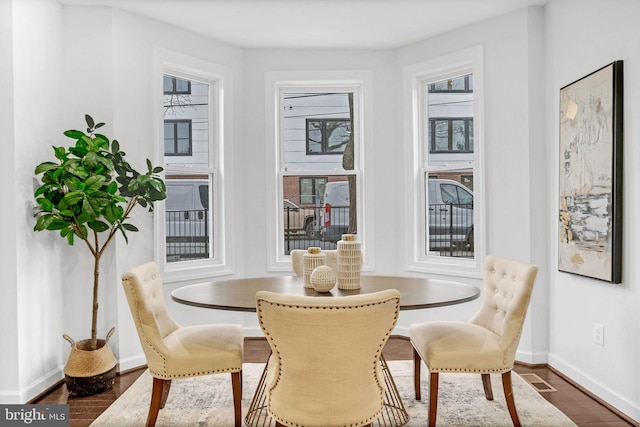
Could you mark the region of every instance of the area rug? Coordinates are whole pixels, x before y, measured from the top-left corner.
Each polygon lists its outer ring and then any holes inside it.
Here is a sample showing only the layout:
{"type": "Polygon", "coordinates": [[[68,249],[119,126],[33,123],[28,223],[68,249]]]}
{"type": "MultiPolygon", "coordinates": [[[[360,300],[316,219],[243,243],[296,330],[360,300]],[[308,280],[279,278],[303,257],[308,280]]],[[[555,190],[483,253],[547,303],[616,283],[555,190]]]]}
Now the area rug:
{"type": "MultiPolygon", "coordinates": [[[[229,373],[173,381],[166,405],[160,412],[156,427],[176,427],[209,426],[220,427],[233,426],[232,392],[229,373]]],[[[486,401],[479,375],[455,374],[440,374],[437,422],[439,426],[508,427],[512,425],[504,400],[500,375],[492,375],[493,401],[486,401]]],[[[115,427],[144,426],[149,408],[152,378],[146,370],[131,387],[91,424],[92,427],[115,427]]],[[[513,372],[512,379],[516,405],[522,426],[542,426],[549,427],[576,426],[573,422],[560,411],[544,399],[536,390],[513,372]]],[[[389,361],[388,364],[410,418],[406,426],[422,427],[427,425],[428,415],[428,373],[426,369],[422,369],[422,402],[414,399],[411,361],[389,361]]],[[[264,364],[243,364],[243,419],[264,366],[264,364]]]]}

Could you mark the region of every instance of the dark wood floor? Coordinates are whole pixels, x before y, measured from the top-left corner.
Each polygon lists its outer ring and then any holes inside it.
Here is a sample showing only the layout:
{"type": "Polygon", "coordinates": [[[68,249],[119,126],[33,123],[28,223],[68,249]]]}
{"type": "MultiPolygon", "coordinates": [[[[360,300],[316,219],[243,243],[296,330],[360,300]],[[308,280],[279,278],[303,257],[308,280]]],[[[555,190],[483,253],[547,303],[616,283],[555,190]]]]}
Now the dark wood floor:
{"type": "MultiPolygon", "coordinates": [[[[535,377],[527,377],[537,388],[542,389],[550,387],[557,391],[545,391],[540,394],[563,412],[579,426],[589,427],[602,426],[615,427],[622,426],[626,427],[635,425],[619,416],[614,412],[574,386],[551,369],[544,367],[533,367],[517,365],[515,371],[522,375],[535,374],[535,377]]],[[[65,385],[61,384],[31,403],[68,403],[70,408],[71,427],[82,427],[87,426],[96,418],[133,383],[145,369],[139,369],[118,375],[114,387],[98,395],[79,398],[69,397],[65,385]]],[[[384,357],[388,360],[407,360],[412,358],[412,350],[409,341],[403,337],[392,337],[384,349],[384,357]]],[[[270,352],[267,342],[263,339],[250,339],[245,340],[244,355],[244,361],[248,363],[264,363],[270,352]]]]}

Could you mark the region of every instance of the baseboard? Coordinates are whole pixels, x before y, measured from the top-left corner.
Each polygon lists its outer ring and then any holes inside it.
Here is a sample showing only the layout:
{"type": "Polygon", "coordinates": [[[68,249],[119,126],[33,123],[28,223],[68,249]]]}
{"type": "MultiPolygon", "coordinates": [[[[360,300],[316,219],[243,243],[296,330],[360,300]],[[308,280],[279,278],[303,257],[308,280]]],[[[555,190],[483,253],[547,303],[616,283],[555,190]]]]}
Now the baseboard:
{"type": "Polygon", "coordinates": [[[515,360],[517,361],[532,365],[546,365],[548,362],[548,352],[539,352],[523,351],[519,349],[516,351],[515,360]]]}
{"type": "Polygon", "coordinates": [[[124,359],[119,359],[119,367],[118,372],[126,372],[132,370],[138,369],[142,366],[146,366],[147,362],[143,352],[141,354],[131,357],[124,359]]]}
{"type": "Polygon", "coordinates": [[[640,425],[640,405],[612,390],[608,387],[575,367],[559,356],[549,353],[548,356],[548,368],[552,370],[567,381],[582,391],[626,420],[634,425],[640,425]]]}
{"type": "Polygon", "coordinates": [[[9,404],[21,404],[28,402],[37,398],[59,384],[64,378],[63,368],[58,368],[37,379],[25,387],[18,390],[7,390],[0,392],[0,401],[9,404]]]}

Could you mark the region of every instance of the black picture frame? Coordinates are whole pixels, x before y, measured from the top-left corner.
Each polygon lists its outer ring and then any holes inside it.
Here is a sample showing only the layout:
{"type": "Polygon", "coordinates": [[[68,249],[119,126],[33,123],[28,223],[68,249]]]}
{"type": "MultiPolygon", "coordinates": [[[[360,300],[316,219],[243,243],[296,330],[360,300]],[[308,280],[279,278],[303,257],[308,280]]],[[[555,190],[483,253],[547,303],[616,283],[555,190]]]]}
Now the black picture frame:
{"type": "Polygon", "coordinates": [[[560,89],[559,146],[559,225],[558,270],[617,284],[622,283],[622,260],[623,146],[623,61],[617,60],[565,86],[560,89]]]}

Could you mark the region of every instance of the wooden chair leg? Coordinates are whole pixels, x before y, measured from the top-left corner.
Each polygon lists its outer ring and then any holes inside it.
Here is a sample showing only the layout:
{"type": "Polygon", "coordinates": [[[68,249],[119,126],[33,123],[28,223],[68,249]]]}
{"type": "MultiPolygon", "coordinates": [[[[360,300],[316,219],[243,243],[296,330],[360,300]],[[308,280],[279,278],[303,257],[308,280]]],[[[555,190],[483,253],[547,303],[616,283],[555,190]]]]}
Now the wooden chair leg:
{"type": "Polygon", "coordinates": [[[502,374],[502,379],[503,387],[507,405],[514,427],[519,427],[521,426],[518,415],[516,409],[514,400],[513,393],[511,378],[511,370],[502,374]]]}
{"type": "Polygon", "coordinates": [[[439,373],[435,372],[430,372],[429,397],[429,416],[428,427],[435,427],[436,425],[437,407],[438,389],[439,373]]]}
{"type": "Polygon", "coordinates": [[[235,427],[241,427],[242,423],[241,419],[242,415],[241,410],[242,388],[242,372],[232,372],[231,375],[233,396],[234,406],[234,423],[235,427]]]}
{"type": "Polygon", "coordinates": [[[418,352],[413,348],[414,375],[414,380],[415,400],[421,400],[421,387],[420,383],[421,371],[421,358],[418,352]]]}
{"type": "Polygon", "coordinates": [[[491,383],[490,374],[481,374],[483,386],[485,394],[487,400],[493,400],[492,388],[491,383]]]}
{"type": "Polygon", "coordinates": [[[150,406],[147,420],[146,427],[153,427],[155,426],[159,410],[164,407],[169,392],[171,380],[166,380],[154,377],[153,379],[152,392],[150,406]]]}

